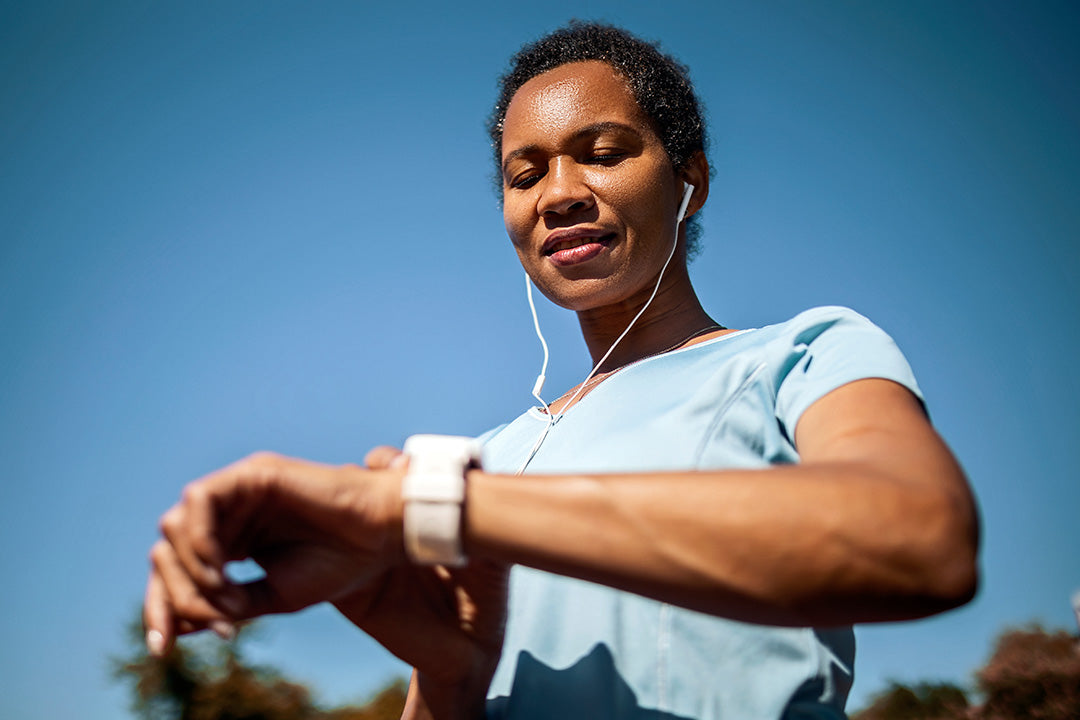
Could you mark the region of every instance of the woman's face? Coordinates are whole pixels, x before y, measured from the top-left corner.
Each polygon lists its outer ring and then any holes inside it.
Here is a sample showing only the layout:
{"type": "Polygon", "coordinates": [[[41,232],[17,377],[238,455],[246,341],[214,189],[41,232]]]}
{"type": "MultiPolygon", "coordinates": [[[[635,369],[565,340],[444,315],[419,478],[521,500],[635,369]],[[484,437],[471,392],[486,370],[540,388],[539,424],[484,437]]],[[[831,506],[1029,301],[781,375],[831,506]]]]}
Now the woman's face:
{"type": "Polygon", "coordinates": [[[624,301],[643,290],[650,291],[677,235],[676,216],[683,188],[659,139],[639,107],[625,81],[606,63],[591,61],[563,65],[527,81],[512,98],[504,119],[502,142],[502,170],[505,226],[525,269],[548,299],[578,312],[624,301]]]}

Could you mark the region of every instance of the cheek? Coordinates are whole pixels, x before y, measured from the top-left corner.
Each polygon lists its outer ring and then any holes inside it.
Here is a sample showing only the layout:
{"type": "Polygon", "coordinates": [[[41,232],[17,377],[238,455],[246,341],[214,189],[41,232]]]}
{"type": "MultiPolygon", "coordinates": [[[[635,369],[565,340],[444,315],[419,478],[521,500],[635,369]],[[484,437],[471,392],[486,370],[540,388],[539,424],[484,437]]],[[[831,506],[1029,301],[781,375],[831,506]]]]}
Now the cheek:
{"type": "Polygon", "coordinates": [[[508,236],[514,248],[520,262],[525,269],[528,269],[526,262],[527,258],[525,251],[527,244],[527,235],[522,234],[520,221],[515,221],[511,214],[504,209],[504,225],[508,236]]]}
{"type": "Polygon", "coordinates": [[[528,244],[530,228],[529,224],[523,217],[520,209],[504,201],[503,212],[504,224],[507,234],[514,246],[520,254],[522,248],[528,244]]]}
{"type": "Polygon", "coordinates": [[[643,223],[648,224],[660,220],[664,214],[663,209],[670,190],[667,186],[666,167],[647,163],[643,160],[630,172],[599,177],[596,183],[597,187],[602,187],[605,201],[619,210],[623,217],[637,225],[643,223]]]}

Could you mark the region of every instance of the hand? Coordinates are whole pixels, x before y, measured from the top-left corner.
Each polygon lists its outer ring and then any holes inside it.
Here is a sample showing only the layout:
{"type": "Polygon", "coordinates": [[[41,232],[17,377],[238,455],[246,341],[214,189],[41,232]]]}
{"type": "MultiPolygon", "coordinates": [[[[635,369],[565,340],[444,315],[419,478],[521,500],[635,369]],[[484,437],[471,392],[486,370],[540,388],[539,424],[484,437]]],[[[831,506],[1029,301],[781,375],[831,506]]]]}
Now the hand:
{"type": "MultiPolygon", "coordinates": [[[[506,616],[507,566],[473,558],[466,567],[455,568],[419,566],[406,563],[389,569],[376,581],[334,601],[334,605],[347,618],[416,670],[413,691],[418,686],[427,710],[438,716],[475,716],[482,707],[501,649],[506,616]]],[[[369,453],[365,462],[372,471],[404,469],[408,460],[397,449],[380,447],[369,453]]]]}
{"type": "Polygon", "coordinates": [[[317,602],[342,598],[404,560],[401,532],[401,470],[368,471],[354,466],[333,467],[267,454],[257,454],[188,485],[181,501],[160,519],[164,538],[153,546],[144,613],[148,645],[154,654],[166,653],[178,635],[208,627],[228,635],[234,622],[266,614],[297,610],[317,602]],[[223,575],[226,561],[253,558],[266,573],[263,579],[247,584],[234,584],[223,575]]]}

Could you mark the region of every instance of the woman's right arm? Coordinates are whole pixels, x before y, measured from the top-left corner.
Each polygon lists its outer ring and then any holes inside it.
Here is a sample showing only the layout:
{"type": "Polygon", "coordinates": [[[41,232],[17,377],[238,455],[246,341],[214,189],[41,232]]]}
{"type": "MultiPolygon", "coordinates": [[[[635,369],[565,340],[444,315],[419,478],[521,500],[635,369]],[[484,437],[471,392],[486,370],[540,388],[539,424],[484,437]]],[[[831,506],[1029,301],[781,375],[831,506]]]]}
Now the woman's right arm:
{"type": "Polygon", "coordinates": [[[161,518],[162,538],[153,548],[144,612],[148,647],[154,655],[167,654],[177,636],[209,627],[226,636],[236,622],[271,613],[291,612],[321,601],[331,601],[351,621],[416,670],[407,717],[450,719],[482,717],[486,691],[498,660],[505,620],[507,568],[483,559],[457,569],[416,565],[406,560],[401,536],[403,468],[324,465],[263,453],[251,457],[188,485],[181,500],[161,518]],[[224,576],[226,562],[251,557],[265,570],[265,578],[237,586],[224,576]]]}
{"type": "Polygon", "coordinates": [[[414,667],[403,718],[419,720],[460,720],[482,718],[488,688],[499,658],[505,617],[506,595],[506,569],[481,560],[459,570],[439,567],[403,566],[393,571],[377,585],[333,603],[344,616],[398,657],[414,667]]]}
{"type": "MultiPolygon", "coordinates": [[[[333,603],[346,618],[400,658],[414,666],[402,720],[459,720],[483,718],[488,687],[499,659],[505,623],[508,567],[487,561],[476,561],[463,568],[428,567],[406,564],[390,570],[377,586],[366,588],[333,603]]],[[[367,453],[364,466],[373,471],[403,470],[408,466],[404,455],[396,448],[380,446],[367,453]]]]}

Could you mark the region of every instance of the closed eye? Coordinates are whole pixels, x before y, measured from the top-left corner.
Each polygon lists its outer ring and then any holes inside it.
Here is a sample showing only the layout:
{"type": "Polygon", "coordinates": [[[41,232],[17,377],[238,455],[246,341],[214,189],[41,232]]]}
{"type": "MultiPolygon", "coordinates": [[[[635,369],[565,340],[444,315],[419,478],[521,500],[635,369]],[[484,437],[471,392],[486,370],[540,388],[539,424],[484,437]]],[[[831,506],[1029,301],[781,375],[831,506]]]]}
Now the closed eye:
{"type": "Polygon", "coordinates": [[[585,162],[592,164],[613,164],[627,157],[628,153],[616,151],[603,151],[601,152],[596,152],[585,158],[585,162]]]}
{"type": "Polygon", "coordinates": [[[530,187],[533,185],[542,177],[543,173],[537,172],[521,175],[512,179],[508,184],[512,189],[525,189],[530,187]]]}

